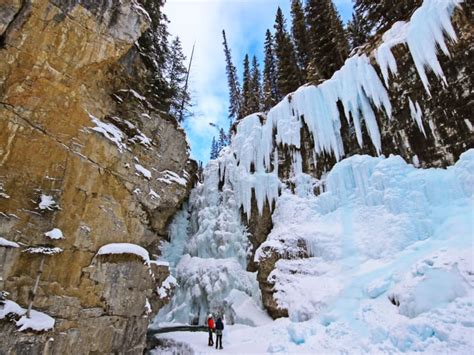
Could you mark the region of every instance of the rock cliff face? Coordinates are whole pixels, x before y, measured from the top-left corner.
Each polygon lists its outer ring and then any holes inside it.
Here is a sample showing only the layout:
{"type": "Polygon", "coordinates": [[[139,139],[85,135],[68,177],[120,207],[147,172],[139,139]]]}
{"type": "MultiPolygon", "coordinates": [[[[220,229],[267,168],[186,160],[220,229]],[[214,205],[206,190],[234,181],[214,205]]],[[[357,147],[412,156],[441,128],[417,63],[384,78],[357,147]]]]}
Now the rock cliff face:
{"type": "MultiPolygon", "coordinates": [[[[382,155],[394,154],[402,156],[406,161],[422,167],[445,167],[454,163],[461,153],[474,146],[472,112],[474,108],[472,99],[473,75],[472,58],[474,54],[472,4],[465,3],[461,8],[455,11],[452,20],[458,36],[458,41],[449,45],[450,57],[440,54],[439,59],[447,81],[447,86],[433,74],[429,74],[431,96],[425,91],[407,47],[401,44],[392,49],[398,66],[398,76],[392,77],[388,90],[393,111],[390,121],[385,115],[379,115],[377,119],[381,134],[382,146],[382,155]],[[408,99],[419,104],[423,116],[424,134],[412,117],[408,99]]],[[[277,261],[286,256],[267,250],[267,258],[261,261],[257,268],[263,302],[270,315],[275,318],[287,316],[287,311],[278,307],[273,297],[273,285],[268,278],[277,261]]],[[[314,142],[305,125],[301,131],[301,149],[303,172],[318,179],[337,162],[332,155],[323,154],[317,157],[317,165],[313,152],[314,142]]],[[[265,239],[271,229],[271,214],[266,210],[261,216],[253,207],[249,227],[255,251],[265,239]]],[[[375,156],[376,152],[373,146],[366,143],[362,148],[358,145],[353,128],[343,118],[341,130],[344,145],[345,157],[357,154],[369,154],[375,156]]],[[[279,178],[285,182],[290,177],[294,147],[280,146],[279,151],[279,178]]],[[[381,35],[360,51],[370,56],[373,66],[378,70],[372,51],[380,45],[381,35]]],[[[300,257],[304,258],[306,254],[304,241],[301,241],[301,253],[300,257]]],[[[364,127],[364,142],[371,142],[364,127]]],[[[253,271],[256,265],[252,262],[248,265],[253,271]]]]}
{"type": "Polygon", "coordinates": [[[163,304],[156,291],[168,274],[168,267],[154,264],[146,265],[138,256],[130,254],[96,256],[98,249],[105,244],[123,242],[137,244],[147,249],[150,254],[158,253],[157,244],[167,237],[167,224],[186,198],[193,183],[196,167],[189,159],[185,135],[174,120],[153,106],[148,85],[153,75],[137,41],[148,29],[151,19],[135,0],[114,1],[64,0],[8,0],[0,2],[0,237],[17,243],[19,247],[0,246],[0,289],[9,292],[9,299],[27,308],[43,256],[23,252],[26,247],[45,246],[62,248],[62,253],[46,257],[32,308],[55,318],[54,330],[42,333],[26,331],[18,334],[14,321],[18,315],[0,320],[0,353],[22,354],[49,353],[141,353],[145,344],[145,335],[149,320],[163,304]],[[61,229],[65,239],[50,240],[44,234],[54,228],[61,229]],[[45,204],[51,198],[55,203],[45,204]]]}

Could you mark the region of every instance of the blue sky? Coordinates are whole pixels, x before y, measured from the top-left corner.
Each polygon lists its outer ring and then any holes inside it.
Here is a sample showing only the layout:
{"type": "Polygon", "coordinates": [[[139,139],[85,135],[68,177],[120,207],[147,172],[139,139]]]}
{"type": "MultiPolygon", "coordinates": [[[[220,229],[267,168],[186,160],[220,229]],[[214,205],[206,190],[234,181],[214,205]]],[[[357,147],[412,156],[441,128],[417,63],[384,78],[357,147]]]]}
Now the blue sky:
{"type": "MultiPolygon", "coordinates": [[[[287,28],[290,29],[290,0],[167,0],[165,11],[170,21],[169,30],[172,35],[177,35],[181,38],[185,54],[189,58],[194,41],[196,45],[190,79],[190,87],[195,105],[193,106],[194,116],[186,121],[185,126],[193,158],[204,162],[208,161],[212,137],[217,135],[217,130],[208,123],[212,123],[227,129],[229,123],[227,114],[228,106],[228,93],[221,31],[225,28],[234,63],[239,71],[240,80],[243,58],[247,52],[250,56],[255,54],[260,59],[263,54],[263,44],[266,28],[273,30],[274,19],[277,7],[281,7],[287,17],[287,28]]],[[[351,0],[333,0],[345,22],[350,18],[352,10],[351,0]]]]}

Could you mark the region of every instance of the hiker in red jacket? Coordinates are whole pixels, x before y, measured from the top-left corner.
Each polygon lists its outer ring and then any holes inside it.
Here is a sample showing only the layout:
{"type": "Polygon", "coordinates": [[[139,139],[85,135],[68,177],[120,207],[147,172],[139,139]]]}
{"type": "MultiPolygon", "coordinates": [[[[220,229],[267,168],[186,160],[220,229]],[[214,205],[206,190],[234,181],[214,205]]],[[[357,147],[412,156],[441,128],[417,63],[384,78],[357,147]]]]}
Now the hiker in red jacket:
{"type": "Polygon", "coordinates": [[[213,346],[214,344],[213,337],[213,333],[215,326],[212,314],[209,314],[208,319],[208,325],[209,337],[208,344],[209,346],[213,346]]]}

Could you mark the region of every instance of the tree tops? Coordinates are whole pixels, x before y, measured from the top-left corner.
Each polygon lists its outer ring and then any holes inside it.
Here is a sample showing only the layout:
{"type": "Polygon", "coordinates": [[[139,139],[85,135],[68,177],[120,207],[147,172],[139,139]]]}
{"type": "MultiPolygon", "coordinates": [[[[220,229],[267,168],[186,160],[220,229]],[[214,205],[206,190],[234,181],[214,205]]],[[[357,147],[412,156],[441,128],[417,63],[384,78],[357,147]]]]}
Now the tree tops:
{"type": "Polygon", "coordinates": [[[184,84],[186,76],[188,72],[185,65],[186,57],[184,56],[180,40],[176,37],[170,42],[170,35],[167,28],[168,20],[163,11],[165,0],[141,0],[141,3],[149,14],[151,19],[151,23],[150,28],[139,38],[137,47],[138,52],[149,70],[151,72],[148,79],[147,98],[159,109],[168,113],[177,119],[187,116],[180,115],[183,111],[189,113],[190,101],[190,94],[184,84]]]}

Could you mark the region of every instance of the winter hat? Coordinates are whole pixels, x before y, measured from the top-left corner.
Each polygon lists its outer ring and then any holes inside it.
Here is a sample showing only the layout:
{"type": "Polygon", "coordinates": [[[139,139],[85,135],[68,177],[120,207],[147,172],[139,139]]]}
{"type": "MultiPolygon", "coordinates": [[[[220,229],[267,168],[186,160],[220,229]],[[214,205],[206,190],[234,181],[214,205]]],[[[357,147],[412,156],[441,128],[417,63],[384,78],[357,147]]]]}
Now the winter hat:
{"type": "Polygon", "coordinates": [[[210,313],[208,316],[208,318],[212,318],[214,316],[210,313]]]}

